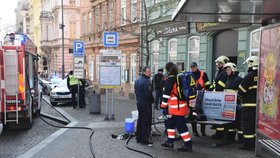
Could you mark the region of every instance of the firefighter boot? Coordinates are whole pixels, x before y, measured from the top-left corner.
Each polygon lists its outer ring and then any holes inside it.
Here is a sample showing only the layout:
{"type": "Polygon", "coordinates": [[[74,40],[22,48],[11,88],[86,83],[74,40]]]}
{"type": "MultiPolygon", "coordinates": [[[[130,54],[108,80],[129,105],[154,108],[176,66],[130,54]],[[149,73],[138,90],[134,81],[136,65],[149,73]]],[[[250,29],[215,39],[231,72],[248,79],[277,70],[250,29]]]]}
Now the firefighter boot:
{"type": "Polygon", "coordinates": [[[174,148],[174,144],[166,141],[166,142],[160,145],[163,147],[164,147],[172,149],[174,148]]]}
{"type": "Polygon", "coordinates": [[[180,148],[177,148],[177,151],[182,152],[192,152],[192,147],[189,146],[185,144],[180,148]]]}

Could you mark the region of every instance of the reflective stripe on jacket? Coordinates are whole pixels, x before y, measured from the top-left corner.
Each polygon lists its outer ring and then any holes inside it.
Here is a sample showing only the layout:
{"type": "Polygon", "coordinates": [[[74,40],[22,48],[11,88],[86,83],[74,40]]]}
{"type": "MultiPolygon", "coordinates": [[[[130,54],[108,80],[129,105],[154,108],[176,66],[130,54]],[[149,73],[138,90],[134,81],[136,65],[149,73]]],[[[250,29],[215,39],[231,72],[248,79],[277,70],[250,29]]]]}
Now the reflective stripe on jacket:
{"type": "Polygon", "coordinates": [[[74,77],[73,75],[69,75],[69,84],[70,86],[77,85],[78,85],[79,81],[78,82],[78,78],[74,77]]]}
{"type": "Polygon", "coordinates": [[[184,101],[178,100],[178,93],[176,83],[176,81],[174,77],[172,78],[172,77],[167,79],[172,80],[173,80],[173,86],[172,85],[165,85],[168,86],[172,86],[172,87],[166,87],[167,89],[172,88],[171,92],[170,94],[164,93],[163,96],[163,100],[161,106],[163,108],[168,108],[168,113],[169,115],[180,116],[186,116],[188,113],[188,106],[186,102],[184,101]]]}

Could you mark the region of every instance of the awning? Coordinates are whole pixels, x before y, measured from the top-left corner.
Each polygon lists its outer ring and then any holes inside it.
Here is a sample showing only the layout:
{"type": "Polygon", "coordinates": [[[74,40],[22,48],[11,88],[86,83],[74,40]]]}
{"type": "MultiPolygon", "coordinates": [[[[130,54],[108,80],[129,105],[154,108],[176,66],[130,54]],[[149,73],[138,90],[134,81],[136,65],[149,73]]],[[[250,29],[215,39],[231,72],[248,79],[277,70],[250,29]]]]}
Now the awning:
{"type": "Polygon", "coordinates": [[[172,21],[202,22],[211,23],[213,22],[218,23],[240,23],[242,24],[263,23],[274,18],[280,18],[280,0],[181,0],[178,6],[175,10],[172,16],[172,21]]]}

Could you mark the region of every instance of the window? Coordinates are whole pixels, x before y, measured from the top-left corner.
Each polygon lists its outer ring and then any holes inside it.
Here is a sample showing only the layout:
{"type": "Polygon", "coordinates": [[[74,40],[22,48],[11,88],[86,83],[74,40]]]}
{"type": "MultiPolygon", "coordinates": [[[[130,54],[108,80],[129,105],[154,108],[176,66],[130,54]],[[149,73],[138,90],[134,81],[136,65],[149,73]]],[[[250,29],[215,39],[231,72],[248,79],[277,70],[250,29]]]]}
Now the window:
{"type": "Polygon", "coordinates": [[[126,23],[126,0],[121,0],[121,25],[125,25],[126,23]]]}
{"type": "Polygon", "coordinates": [[[160,45],[159,41],[154,41],[152,44],[152,52],[153,56],[152,67],[152,73],[156,74],[158,69],[159,59],[158,61],[159,55],[159,43],[160,45]]]}
{"type": "Polygon", "coordinates": [[[69,0],[70,7],[71,6],[75,6],[75,0],[69,0]]]}
{"type": "Polygon", "coordinates": [[[110,30],[114,25],[113,24],[114,15],[113,10],[114,12],[113,8],[114,10],[114,3],[110,3],[109,6],[109,26],[110,30]]]}
{"type": "Polygon", "coordinates": [[[131,71],[130,76],[131,83],[134,83],[136,80],[137,75],[136,77],[136,70],[137,72],[136,67],[136,62],[137,64],[136,58],[136,54],[132,54],[131,57],[130,61],[131,59],[131,66],[130,71],[131,69],[130,73],[131,71]]]}
{"type": "Polygon", "coordinates": [[[259,56],[260,48],[260,29],[258,29],[256,30],[252,32],[251,31],[250,44],[250,56],[252,55],[259,56]]]}
{"type": "Polygon", "coordinates": [[[71,39],[76,38],[76,22],[72,21],[70,21],[70,37],[71,39]]]}
{"type": "Polygon", "coordinates": [[[103,5],[102,10],[102,30],[106,30],[106,20],[107,22],[106,17],[106,5],[103,5]]]}
{"type": "Polygon", "coordinates": [[[137,0],[131,0],[131,22],[133,23],[137,22],[137,0]]]}
{"type": "Polygon", "coordinates": [[[99,32],[99,10],[100,9],[96,8],[95,13],[95,32],[99,32]]]}
{"type": "Polygon", "coordinates": [[[83,17],[83,35],[86,35],[86,14],[84,14],[83,17]]]}
{"type": "Polygon", "coordinates": [[[177,39],[170,39],[169,41],[168,48],[169,52],[168,50],[168,61],[171,62],[176,63],[177,61],[177,39]]]}
{"type": "Polygon", "coordinates": [[[196,62],[199,66],[199,59],[200,43],[200,37],[196,36],[192,36],[194,37],[189,38],[188,45],[188,63],[190,64],[192,62],[196,62]]]}
{"type": "Polygon", "coordinates": [[[91,11],[88,15],[88,33],[92,33],[92,13],[91,11]]]}
{"type": "Polygon", "coordinates": [[[99,68],[100,60],[100,56],[98,55],[96,55],[96,78],[99,78],[99,68]]]}
{"type": "Polygon", "coordinates": [[[122,69],[121,78],[122,82],[126,82],[125,79],[126,75],[125,77],[126,73],[125,75],[126,67],[126,55],[124,54],[122,54],[122,58],[121,63],[122,69]]]}
{"type": "Polygon", "coordinates": [[[88,64],[89,74],[89,78],[90,80],[94,80],[94,66],[93,62],[92,57],[93,56],[89,55],[88,60],[88,64]]]}

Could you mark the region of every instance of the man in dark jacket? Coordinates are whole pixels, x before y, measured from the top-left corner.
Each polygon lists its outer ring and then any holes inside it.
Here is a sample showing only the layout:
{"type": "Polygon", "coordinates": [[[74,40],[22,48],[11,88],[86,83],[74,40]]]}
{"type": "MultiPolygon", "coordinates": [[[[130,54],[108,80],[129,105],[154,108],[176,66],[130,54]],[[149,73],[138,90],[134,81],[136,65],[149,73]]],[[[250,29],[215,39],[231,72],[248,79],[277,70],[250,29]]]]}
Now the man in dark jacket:
{"type": "Polygon", "coordinates": [[[137,107],[139,115],[137,123],[137,132],[136,137],[137,143],[141,143],[141,144],[150,146],[153,144],[149,139],[150,134],[151,130],[152,118],[152,104],[154,100],[152,93],[152,86],[150,82],[151,73],[151,69],[148,67],[144,67],[142,76],[135,82],[135,88],[134,86],[137,102],[137,107]]]}
{"type": "Polygon", "coordinates": [[[163,84],[163,69],[158,69],[158,72],[154,77],[153,83],[154,81],[156,95],[155,104],[154,108],[158,110],[159,108],[158,106],[161,101],[161,100],[163,89],[162,82],[163,84]]]}

